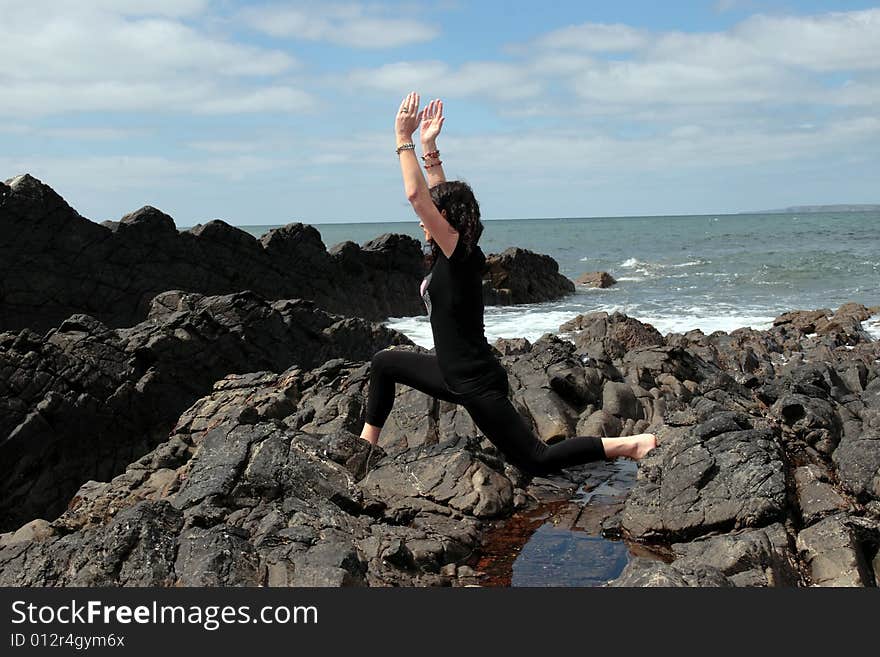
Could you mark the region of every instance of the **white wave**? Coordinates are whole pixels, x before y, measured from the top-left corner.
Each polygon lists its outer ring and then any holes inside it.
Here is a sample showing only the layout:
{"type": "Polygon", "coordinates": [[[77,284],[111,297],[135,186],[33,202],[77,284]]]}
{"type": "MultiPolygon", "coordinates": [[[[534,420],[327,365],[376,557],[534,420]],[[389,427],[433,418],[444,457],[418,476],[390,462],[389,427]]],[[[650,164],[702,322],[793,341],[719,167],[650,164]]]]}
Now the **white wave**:
{"type": "Polygon", "coordinates": [[[704,307],[699,314],[684,313],[676,315],[636,317],[641,321],[651,324],[665,335],[671,332],[682,333],[695,329],[699,329],[707,335],[715,331],[731,332],[735,329],[749,327],[756,330],[765,330],[771,328],[774,317],[770,316],[732,314],[728,315],[710,314],[710,309],[704,307]]]}
{"type": "Polygon", "coordinates": [[[672,267],[678,268],[683,267],[698,266],[707,264],[711,264],[711,261],[701,259],[697,259],[699,260],[685,262],[683,263],[669,265],[672,267]]]}
{"type": "Polygon", "coordinates": [[[865,330],[869,333],[874,340],[880,340],[880,312],[868,318],[862,325],[865,330]]]}
{"type": "Polygon", "coordinates": [[[427,316],[420,316],[416,317],[393,317],[383,324],[388,327],[399,331],[411,339],[418,345],[428,349],[433,348],[434,344],[432,329],[427,316]]]}
{"type": "MultiPolygon", "coordinates": [[[[484,316],[484,331],[489,344],[500,338],[525,338],[533,343],[546,333],[558,334],[560,325],[582,313],[591,312],[590,308],[580,308],[573,306],[567,310],[554,309],[546,304],[527,304],[519,306],[487,307],[484,316]]],[[[426,316],[414,317],[390,318],[385,325],[403,333],[419,346],[429,349],[434,348],[434,339],[430,324],[426,316]]]]}
{"type": "Polygon", "coordinates": [[[629,258],[619,265],[623,268],[635,268],[640,266],[645,267],[648,263],[640,261],[636,258],[629,258]]]}
{"type": "Polygon", "coordinates": [[[640,282],[646,280],[642,277],[632,276],[623,276],[619,277],[615,277],[618,282],[640,282]]]}
{"type": "MultiPolygon", "coordinates": [[[[570,340],[571,334],[559,331],[559,326],[580,314],[598,311],[610,313],[618,311],[653,326],[664,335],[672,332],[681,334],[697,328],[707,335],[717,331],[730,332],[738,328],[749,327],[756,330],[765,330],[771,327],[775,315],[762,314],[759,308],[751,312],[722,304],[714,305],[684,307],[672,312],[657,313],[649,311],[642,313],[639,304],[601,303],[601,299],[612,300],[607,297],[588,296],[585,291],[560,308],[558,303],[529,304],[516,306],[491,306],[486,308],[484,317],[485,335],[490,344],[499,338],[526,338],[532,343],[548,332],[570,340]]],[[[403,333],[420,346],[430,349],[435,345],[430,324],[426,316],[390,318],[386,325],[403,333]]],[[[873,337],[880,339],[880,314],[863,324],[873,337]]],[[[596,289],[601,292],[609,291],[596,289]]]]}

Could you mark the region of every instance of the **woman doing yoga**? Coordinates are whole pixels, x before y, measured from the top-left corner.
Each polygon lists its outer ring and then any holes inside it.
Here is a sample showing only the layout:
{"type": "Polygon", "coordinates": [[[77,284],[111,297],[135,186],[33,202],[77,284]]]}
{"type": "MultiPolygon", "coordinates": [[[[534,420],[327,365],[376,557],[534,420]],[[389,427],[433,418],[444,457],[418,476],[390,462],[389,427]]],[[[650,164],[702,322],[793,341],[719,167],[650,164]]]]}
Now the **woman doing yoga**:
{"type": "Polygon", "coordinates": [[[442,101],[434,100],[420,113],[418,94],[412,92],[403,100],[395,120],[396,142],[406,194],[419,220],[433,253],[433,268],[422,282],[421,291],[429,316],[435,343],[435,356],[392,348],[378,352],[372,357],[365,423],[360,436],[374,445],[393,406],[396,382],[409,386],[437,398],[464,406],[481,432],[497,447],[507,460],[529,474],[542,474],[586,462],[621,457],[640,459],[657,444],[653,433],[612,439],[580,435],[549,446],[537,437],[509,400],[507,372],[496,358],[484,335],[482,281],[485,257],[478,244],[483,228],[477,201],[467,183],[446,180],[435,142],[444,121],[442,101]],[[428,182],[423,177],[411,138],[419,124],[428,182]]]}

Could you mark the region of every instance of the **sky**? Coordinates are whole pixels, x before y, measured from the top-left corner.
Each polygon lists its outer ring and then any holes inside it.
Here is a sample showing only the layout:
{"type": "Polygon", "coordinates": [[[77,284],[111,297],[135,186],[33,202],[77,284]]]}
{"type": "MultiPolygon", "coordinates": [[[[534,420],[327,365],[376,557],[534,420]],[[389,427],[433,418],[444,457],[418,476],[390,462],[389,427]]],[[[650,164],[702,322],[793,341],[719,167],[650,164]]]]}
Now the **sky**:
{"type": "Polygon", "coordinates": [[[180,228],[219,218],[234,225],[412,220],[395,153],[394,118],[402,97],[414,89],[424,100],[443,98],[447,117],[438,144],[448,179],[464,179],[474,187],[485,219],[728,213],[810,204],[880,203],[880,4],[867,2],[710,0],[706,1],[575,1],[235,2],[231,0],[29,0],[0,0],[0,180],[28,172],[54,188],[82,215],[94,220],[116,219],[146,204],[170,214],[180,228]]]}

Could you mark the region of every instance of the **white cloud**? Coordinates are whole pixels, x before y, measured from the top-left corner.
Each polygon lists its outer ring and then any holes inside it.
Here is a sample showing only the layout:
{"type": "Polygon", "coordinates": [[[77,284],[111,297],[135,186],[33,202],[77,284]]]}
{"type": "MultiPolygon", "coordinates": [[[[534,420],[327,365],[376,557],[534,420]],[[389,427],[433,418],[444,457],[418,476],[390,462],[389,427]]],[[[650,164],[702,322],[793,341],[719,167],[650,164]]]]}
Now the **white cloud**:
{"type": "Polygon", "coordinates": [[[243,20],[252,27],[273,37],[321,41],[354,48],[371,49],[390,48],[430,41],[440,33],[437,27],[429,23],[413,19],[382,16],[375,7],[354,4],[301,3],[294,6],[288,4],[253,7],[242,12],[243,20]]]}
{"type": "Polygon", "coordinates": [[[551,32],[533,41],[529,48],[515,50],[524,56],[523,69],[530,69],[534,77],[552,77],[590,103],[590,113],[665,104],[680,107],[805,103],[835,105],[868,105],[876,97],[877,83],[857,76],[880,68],[880,8],[863,11],[838,12],[812,16],[754,16],[721,33],[650,32],[625,26],[588,23],[551,32]],[[849,73],[854,77],[837,89],[821,76],[830,73],[849,73]],[[631,56],[621,60],[585,57],[583,53],[629,51],[631,56]]]}
{"type": "Polygon", "coordinates": [[[195,108],[194,112],[209,114],[247,113],[300,112],[313,110],[317,104],[316,100],[308,93],[301,90],[283,87],[265,87],[250,91],[240,91],[234,95],[219,95],[215,98],[208,99],[195,108]]]}
{"type": "Polygon", "coordinates": [[[107,12],[129,16],[168,16],[179,17],[196,15],[206,10],[209,4],[208,0],[150,0],[146,2],[142,0],[79,0],[75,2],[59,2],[55,0],[29,0],[25,3],[15,0],[0,0],[0,11],[6,20],[14,19],[15,15],[24,12],[38,13],[46,17],[65,13],[72,14],[107,12]]]}
{"type": "Polygon", "coordinates": [[[633,28],[627,25],[617,24],[586,23],[581,25],[571,26],[551,32],[537,39],[536,45],[543,48],[562,49],[590,52],[626,52],[642,48],[650,42],[650,36],[646,31],[633,28]]]}
{"type": "Polygon", "coordinates": [[[430,90],[431,96],[456,97],[484,97],[504,102],[536,97],[540,94],[543,87],[542,81],[521,66],[500,62],[468,62],[454,69],[442,61],[421,61],[417,62],[400,62],[383,65],[375,69],[357,69],[349,74],[347,80],[353,86],[401,95],[413,90],[430,90]]]}
{"type": "Polygon", "coordinates": [[[590,135],[559,131],[550,132],[534,131],[518,134],[516,140],[504,135],[486,135],[479,138],[449,137],[444,148],[449,167],[477,173],[492,171],[501,176],[526,183],[551,172],[560,184],[586,184],[591,176],[629,177],[633,174],[756,166],[762,163],[804,159],[851,151],[853,147],[875,144],[880,148],[880,118],[865,117],[837,122],[807,130],[796,124],[786,130],[745,128],[735,132],[710,129],[697,125],[681,126],[644,137],[628,139],[606,135],[590,135]]]}
{"type": "Polygon", "coordinates": [[[528,44],[509,47],[510,61],[471,61],[455,67],[438,60],[397,62],[351,72],[347,80],[354,87],[398,94],[414,89],[430,90],[430,94],[455,98],[470,97],[496,101],[504,115],[564,117],[571,114],[620,116],[639,112],[642,120],[657,119],[674,107],[672,119],[741,113],[743,108],[761,108],[799,104],[864,107],[876,101],[880,84],[866,76],[866,71],[880,68],[880,9],[813,16],[754,16],[721,33],[651,32],[619,24],[584,23],[549,32],[528,44]],[[851,74],[845,85],[822,78],[830,72],[851,74]],[[605,58],[604,53],[628,52],[626,58],[605,58]]]}
{"type": "Polygon", "coordinates": [[[187,25],[176,16],[199,11],[205,6],[200,2],[150,4],[148,17],[135,2],[108,2],[79,5],[59,4],[51,9],[43,3],[27,3],[5,14],[0,26],[0,61],[5,62],[0,72],[0,115],[47,114],[82,111],[159,111],[206,112],[299,111],[315,104],[307,92],[290,85],[285,89],[264,80],[293,72],[299,64],[285,52],[238,43],[187,25]]]}
{"type": "Polygon", "coordinates": [[[745,21],[733,31],[733,36],[742,42],[744,48],[752,48],[762,56],[785,64],[819,72],[868,69],[880,70],[880,9],[871,9],[866,11],[838,12],[815,16],[798,17],[792,16],[775,17],[758,15],[745,21]]]}

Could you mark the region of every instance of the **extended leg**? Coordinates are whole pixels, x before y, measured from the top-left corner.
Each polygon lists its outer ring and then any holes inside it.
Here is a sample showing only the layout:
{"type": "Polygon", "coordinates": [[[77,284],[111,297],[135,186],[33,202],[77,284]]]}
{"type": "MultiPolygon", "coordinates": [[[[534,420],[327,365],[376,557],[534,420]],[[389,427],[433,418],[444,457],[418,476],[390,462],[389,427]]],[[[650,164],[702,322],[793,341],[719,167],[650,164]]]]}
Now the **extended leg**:
{"type": "Polygon", "coordinates": [[[603,438],[588,436],[573,437],[549,446],[538,438],[504,393],[499,390],[491,390],[484,394],[469,400],[464,404],[478,427],[486,436],[514,465],[531,474],[543,474],[579,464],[621,456],[640,458],[656,444],[651,434],[625,438],[603,438]]]}

